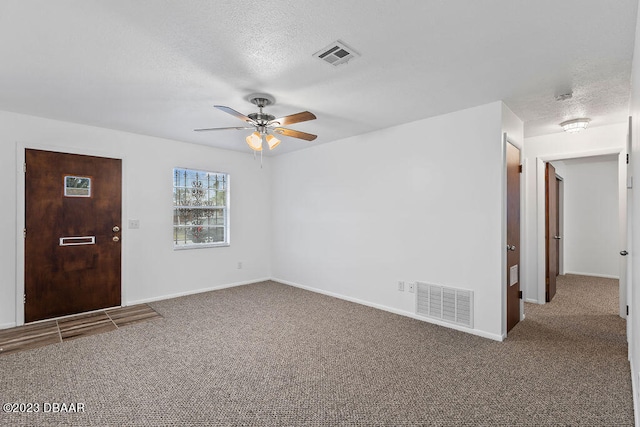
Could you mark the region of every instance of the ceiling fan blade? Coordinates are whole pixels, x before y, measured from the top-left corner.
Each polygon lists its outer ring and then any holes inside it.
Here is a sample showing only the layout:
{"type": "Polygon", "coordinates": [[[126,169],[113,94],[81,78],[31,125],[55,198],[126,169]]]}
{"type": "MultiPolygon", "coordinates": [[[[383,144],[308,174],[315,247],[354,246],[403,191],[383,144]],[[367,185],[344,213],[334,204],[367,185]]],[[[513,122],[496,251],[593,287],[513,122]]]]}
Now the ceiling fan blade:
{"type": "Polygon", "coordinates": [[[214,108],[216,108],[227,113],[232,115],[248,123],[255,124],[255,121],[250,118],[247,116],[229,107],[218,105],[214,105],[214,108]]]}
{"type": "Polygon", "coordinates": [[[278,126],[282,126],[316,119],[316,116],[312,113],[308,111],[298,113],[294,114],[275,119],[270,121],[269,124],[273,124],[278,126]]]}
{"type": "Polygon", "coordinates": [[[278,127],[274,128],[274,132],[283,135],[287,136],[306,140],[311,141],[317,138],[317,135],[315,135],[303,132],[285,128],[278,127]]]}
{"type": "Polygon", "coordinates": [[[208,128],[194,129],[194,131],[198,132],[207,131],[226,130],[231,130],[231,129],[235,130],[254,129],[254,127],[223,127],[219,128],[208,128]]]}

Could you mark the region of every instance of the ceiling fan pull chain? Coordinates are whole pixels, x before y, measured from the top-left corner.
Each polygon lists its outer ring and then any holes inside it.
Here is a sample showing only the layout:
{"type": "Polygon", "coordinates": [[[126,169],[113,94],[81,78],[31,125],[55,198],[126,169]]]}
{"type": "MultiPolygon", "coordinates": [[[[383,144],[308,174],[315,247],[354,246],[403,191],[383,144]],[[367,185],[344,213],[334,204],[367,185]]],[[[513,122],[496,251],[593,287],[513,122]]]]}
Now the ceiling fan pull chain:
{"type": "Polygon", "coordinates": [[[263,153],[261,149],[260,153],[261,169],[263,168],[263,153]]]}

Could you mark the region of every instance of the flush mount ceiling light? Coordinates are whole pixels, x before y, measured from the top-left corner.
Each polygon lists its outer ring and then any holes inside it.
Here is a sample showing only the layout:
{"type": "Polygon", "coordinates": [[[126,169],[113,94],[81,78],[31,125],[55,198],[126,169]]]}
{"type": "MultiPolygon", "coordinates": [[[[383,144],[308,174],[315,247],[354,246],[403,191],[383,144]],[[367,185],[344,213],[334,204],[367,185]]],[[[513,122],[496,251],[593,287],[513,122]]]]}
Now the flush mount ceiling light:
{"type": "Polygon", "coordinates": [[[588,125],[591,119],[585,118],[577,118],[560,123],[560,127],[561,126],[565,132],[572,133],[578,132],[584,130],[588,125]]]}
{"type": "Polygon", "coordinates": [[[254,129],[253,133],[246,137],[246,141],[250,148],[255,151],[262,151],[263,147],[263,141],[265,141],[270,151],[279,145],[281,141],[272,134],[276,133],[290,137],[297,138],[309,141],[316,139],[316,135],[281,127],[282,126],[317,119],[313,113],[306,111],[278,118],[272,115],[263,112],[263,108],[267,106],[275,104],[275,98],[269,94],[261,93],[255,93],[248,96],[248,100],[259,108],[259,112],[245,115],[229,107],[218,105],[213,106],[218,109],[234,116],[246,122],[248,126],[242,127],[228,127],[216,128],[194,129],[199,132],[203,131],[224,130],[234,129],[237,130],[254,129]]]}

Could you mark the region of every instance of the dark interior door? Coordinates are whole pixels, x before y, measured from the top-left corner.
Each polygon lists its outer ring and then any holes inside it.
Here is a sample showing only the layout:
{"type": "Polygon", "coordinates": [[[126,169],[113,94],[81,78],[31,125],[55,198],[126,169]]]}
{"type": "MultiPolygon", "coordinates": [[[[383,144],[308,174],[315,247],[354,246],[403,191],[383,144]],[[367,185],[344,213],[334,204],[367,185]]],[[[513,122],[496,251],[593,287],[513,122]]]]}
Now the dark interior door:
{"type": "Polygon", "coordinates": [[[555,179],[556,187],[556,212],[555,219],[556,223],[555,225],[556,229],[556,233],[554,236],[556,249],[556,276],[558,276],[560,272],[560,241],[561,237],[560,222],[560,212],[561,208],[560,201],[560,185],[561,181],[556,175],[555,179]]]}
{"type": "Polygon", "coordinates": [[[545,234],[546,254],[546,289],[545,296],[546,302],[550,302],[555,295],[556,291],[556,277],[558,273],[558,222],[557,224],[558,212],[557,181],[555,168],[549,163],[547,163],[545,172],[546,214],[546,230],[545,234]]]}
{"type": "Polygon", "coordinates": [[[121,305],[121,160],[114,159],[36,150],[26,150],[25,196],[26,228],[25,251],[25,321],[28,322],[109,307],[121,305]]]}
{"type": "Polygon", "coordinates": [[[507,331],[511,330],[520,320],[520,293],[519,272],[520,250],[520,149],[507,142],[507,242],[506,246],[507,254],[507,331]]]}

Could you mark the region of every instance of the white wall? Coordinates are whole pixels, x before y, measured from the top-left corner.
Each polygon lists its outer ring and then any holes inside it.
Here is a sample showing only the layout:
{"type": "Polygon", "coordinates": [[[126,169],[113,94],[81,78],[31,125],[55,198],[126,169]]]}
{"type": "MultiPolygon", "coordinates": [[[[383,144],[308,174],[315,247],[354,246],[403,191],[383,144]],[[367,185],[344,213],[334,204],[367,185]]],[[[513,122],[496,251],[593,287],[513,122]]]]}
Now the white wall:
{"type": "Polygon", "coordinates": [[[635,182],[632,189],[629,193],[629,212],[628,223],[630,240],[627,245],[629,253],[628,257],[631,265],[628,290],[629,300],[628,336],[629,340],[629,356],[631,365],[634,405],[636,421],[636,426],[640,426],[640,386],[638,382],[640,371],[640,249],[640,186],[638,182],[640,175],[640,8],[636,20],[636,33],[632,69],[632,84],[630,109],[633,119],[631,165],[629,169],[631,176],[635,182]]]}
{"type": "Polygon", "coordinates": [[[470,332],[500,340],[503,333],[502,295],[503,211],[502,102],[486,105],[390,128],[279,156],[272,161],[273,276],[278,280],[408,315],[414,314],[414,294],[398,291],[397,281],[420,281],[475,290],[475,329],[470,332]]]}
{"type": "Polygon", "coordinates": [[[618,159],[594,162],[577,160],[566,161],[563,173],[564,193],[564,268],[566,273],[618,278],[620,273],[619,258],[620,249],[618,199],[618,159]]]}
{"type": "Polygon", "coordinates": [[[269,239],[270,209],[270,159],[265,159],[264,168],[248,153],[235,152],[140,135],[4,112],[0,112],[0,177],[2,202],[0,206],[0,231],[3,238],[0,245],[0,327],[12,326],[21,319],[20,308],[16,312],[16,287],[22,280],[22,246],[17,237],[24,224],[20,206],[24,194],[18,194],[19,180],[24,180],[19,160],[24,157],[22,147],[123,158],[123,300],[125,304],[156,299],[234,284],[252,282],[270,277],[269,239]],[[231,173],[231,247],[173,251],[172,244],[172,169],[177,166],[231,173]],[[129,230],[126,226],[128,219],[140,219],[140,229],[129,230]],[[237,269],[238,260],[243,262],[243,269],[237,269]]]}
{"type": "Polygon", "coordinates": [[[21,161],[24,147],[123,158],[123,303],[146,301],[273,277],[291,284],[303,286],[408,315],[414,315],[414,294],[397,291],[397,281],[422,281],[475,290],[475,329],[469,332],[495,339],[503,338],[504,149],[501,132],[508,131],[515,144],[522,146],[522,122],[505,106],[498,102],[327,144],[265,160],[263,170],[249,153],[232,152],[174,141],[0,111],[0,151],[3,204],[0,208],[0,223],[7,238],[0,246],[0,264],[2,271],[0,290],[0,326],[5,327],[21,322],[21,306],[16,310],[17,290],[22,278],[23,243],[18,237],[23,226],[21,161]],[[178,166],[231,173],[231,247],[173,252],[171,240],[171,171],[178,166]],[[140,230],[126,229],[128,219],[140,219],[140,230]],[[243,270],[237,270],[237,261],[243,261],[243,270]]]}
{"type": "MultiPolygon", "coordinates": [[[[582,132],[571,134],[565,132],[535,137],[525,138],[524,147],[524,176],[525,182],[524,193],[525,203],[524,220],[525,224],[524,241],[525,258],[524,263],[529,266],[523,274],[522,282],[525,299],[530,302],[544,303],[544,226],[544,161],[548,161],[622,153],[619,162],[624,160],[626,135],[626,124],[621,123],[614,125],[591,127],[582,132]]],[[[625,192],[626,172],[623,167],[619,172],[621,192],[625,192]]]]}

